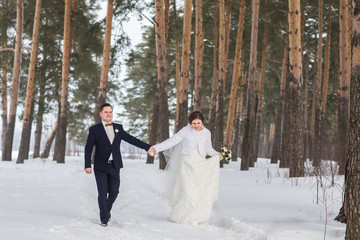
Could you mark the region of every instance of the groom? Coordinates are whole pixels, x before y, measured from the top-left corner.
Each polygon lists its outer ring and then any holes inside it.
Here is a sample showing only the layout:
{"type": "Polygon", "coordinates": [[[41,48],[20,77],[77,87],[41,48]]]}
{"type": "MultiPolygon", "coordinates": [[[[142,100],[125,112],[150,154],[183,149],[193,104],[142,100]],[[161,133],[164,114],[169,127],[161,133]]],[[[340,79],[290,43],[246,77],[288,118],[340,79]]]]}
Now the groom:
{"type": "Polygon", "coordinates": [[[88,175],[92,173],[91,162],[91,157],[93,148],[95,145],[94,166],[94,171],[98,192],[98,203],[100,210],[101,227],[102,226],[106,227],[111,216],[110,212],[113,204],[119,193],[120,179],[120,170],[123,166],[120,150],[120,144],[122,139],[129,143],[147,151],[151,146],[143,142],[124,131],[121,124],[112,123],[113,113],[113,109],[111,105],[105,102],[100,108],[100,115],[102,122],[89,128],[89,133],[85,147],[85,171],[88,175]]]}

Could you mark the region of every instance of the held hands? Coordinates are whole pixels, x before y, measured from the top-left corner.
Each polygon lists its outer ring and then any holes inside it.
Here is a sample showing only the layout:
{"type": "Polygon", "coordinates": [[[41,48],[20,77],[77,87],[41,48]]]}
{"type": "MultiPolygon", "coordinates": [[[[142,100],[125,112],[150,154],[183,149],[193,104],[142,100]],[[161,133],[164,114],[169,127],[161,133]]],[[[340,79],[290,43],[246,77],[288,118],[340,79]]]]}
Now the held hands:
{"type": "Polygon", "coordinates": [[[87,174],[91,174],[92,172],[92,168],[85,168],[85,170],[84,170],[87,174]]]}
{"type": "Polygon", "coordinates": [[[156,151],[156,150],[153,146],[151,147],[150,148],[147,153],[148,153],[149,156],[153,157],[155,155],[156,151]]]}

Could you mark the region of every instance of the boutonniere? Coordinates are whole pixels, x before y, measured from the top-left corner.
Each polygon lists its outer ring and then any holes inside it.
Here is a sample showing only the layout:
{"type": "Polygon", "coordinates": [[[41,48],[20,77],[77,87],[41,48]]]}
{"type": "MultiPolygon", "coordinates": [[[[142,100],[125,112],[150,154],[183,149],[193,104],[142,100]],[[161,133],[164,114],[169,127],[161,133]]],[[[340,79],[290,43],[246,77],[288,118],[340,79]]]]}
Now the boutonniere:
{"type": "Polygon", "coordinates": [[[115,130],[114,130],[116,134],[120,131],[116,128],[115,130]]]}

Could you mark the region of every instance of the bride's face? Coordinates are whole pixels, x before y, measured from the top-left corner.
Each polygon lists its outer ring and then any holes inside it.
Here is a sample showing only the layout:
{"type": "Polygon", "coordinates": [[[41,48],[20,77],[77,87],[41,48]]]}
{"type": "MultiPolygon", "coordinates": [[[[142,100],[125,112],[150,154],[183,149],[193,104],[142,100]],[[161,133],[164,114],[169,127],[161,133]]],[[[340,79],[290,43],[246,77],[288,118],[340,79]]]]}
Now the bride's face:
{"type": "Polygon", "coordinates": [[[194,130],[199,131],[202,129],[202,121],[199,119],[194,119],[191,123],[192,127],[194,130]]]}

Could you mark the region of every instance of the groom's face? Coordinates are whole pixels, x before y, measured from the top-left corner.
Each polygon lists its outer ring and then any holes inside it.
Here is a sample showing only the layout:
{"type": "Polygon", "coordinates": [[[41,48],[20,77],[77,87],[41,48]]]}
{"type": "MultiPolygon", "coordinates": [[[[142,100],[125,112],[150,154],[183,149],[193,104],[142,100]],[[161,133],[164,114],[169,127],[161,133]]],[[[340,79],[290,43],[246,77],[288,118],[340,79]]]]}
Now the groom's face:
{"type": "Polygon", "coordinates": [[[107,123],[110,123],[113,117],[112,107],[109,106],[105,106],[107,107],[104,107],[102,111],[100,112],[100,116],[102,120],[103,121],[107,123]]]}

